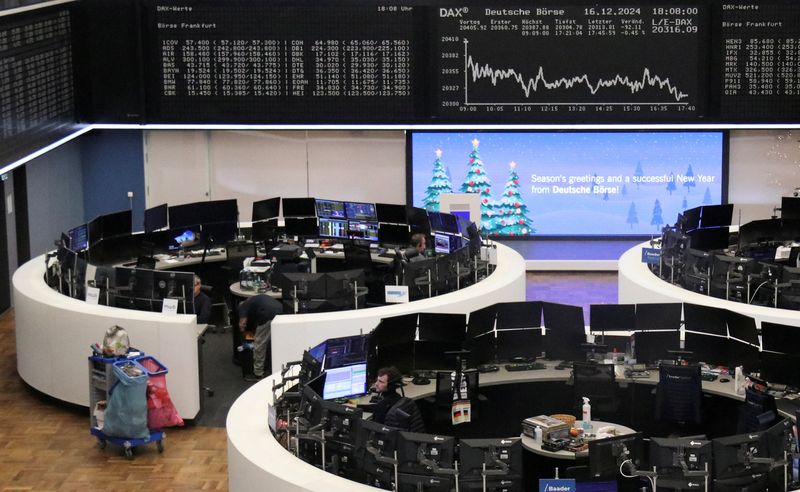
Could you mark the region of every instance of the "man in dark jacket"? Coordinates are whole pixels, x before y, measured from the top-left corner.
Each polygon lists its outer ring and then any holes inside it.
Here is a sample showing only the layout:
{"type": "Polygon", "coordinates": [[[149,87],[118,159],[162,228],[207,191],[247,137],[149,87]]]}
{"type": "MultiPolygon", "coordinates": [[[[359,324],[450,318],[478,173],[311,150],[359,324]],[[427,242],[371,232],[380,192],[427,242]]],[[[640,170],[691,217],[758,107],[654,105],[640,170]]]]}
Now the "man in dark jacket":
{"type": "Polygon", "coordinates": [[[202,284],[201,278],[195,274],[194,279],[193,290],[194,298],[193,296],[194,311],[196,315],[198,324],[208,324],[210,318],[211,306],[211,299],[201,290],[202,284]]]}
{"type": "Polygon", "coordinates": [[[244,378],[249,381],[258,381],[266,376],[265,367],[266,357],[271,335],[271,322],[275,316],[282,313],[282,307],[281,303],[265,294],[260,294],[249,298],[240,304],[238,308],[239,320],[239,328],[241,332],[252,330],[255,326],[253,348],[253,374],[244,378]]]}

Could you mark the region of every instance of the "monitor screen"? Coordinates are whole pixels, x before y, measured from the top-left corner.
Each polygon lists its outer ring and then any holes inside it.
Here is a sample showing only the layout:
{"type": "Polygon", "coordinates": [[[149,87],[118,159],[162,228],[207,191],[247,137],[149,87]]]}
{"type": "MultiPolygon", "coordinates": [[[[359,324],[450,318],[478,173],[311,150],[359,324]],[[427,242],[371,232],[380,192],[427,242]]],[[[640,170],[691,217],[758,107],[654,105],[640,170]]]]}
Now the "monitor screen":
{"type": "Polygon", "coordinates": [[[682,303],[641,303],[636,305],[636,330],[641,330],[645,331],[654,330],[679,330],[681,323],[681,319],[682,303]]]}
{"type": "Polygon", "coordinates": [[[420,233],[429,234],[431,230],[429,219],[426,211],[424,208],[412,207],[407,207],[407,219],[413,233],[420,233]]]}
{"type": "Polygon", "coordinates": [[[701,333],[723,336],[724,337],[728,335],[727,326],[727,311],[721,308],[718,308],[688,303],[683,303],[685,329],[691,331],[701,333]]]}
{"type": "Polygon", "coordinates": [[[168,206],[166,203],[145,210],[144,219],[144,232],[151,232],[165,228],[168,224],[168,206]]]}
{"type": "Polygon", "coordinates": [[[474,338],[494,330],[495,329],[496,309],[494,305],[491,305],[469,313],[467,331],[467,338],[474,338]]]}
{"type": "Polygon", "coordinates": [[[359,240],[370,241],[374,242],[379,240],[379,236],[378,222],[372,222],[353,220],[347,220],[347,234],[350,239],[359,240]]]}
{"type": "Polygon", "coordinates": [[[688,233],[690,247],[697,250],[706,251],[719,250],[727,248],[730,244],[730,232],[728,227],[716,227],[712,228],[707,228],[697,229],[688,233]]]}
{"type": "Polygon", "coordinates": [[[122,296],[131,298],[148,299],[153,299],[154,275],[154,270],[143,269],[116,267],[115,271],[116,297],[122,296]]]}
{"type": "Polygon", "coordinates": [[[629,132],[621,131],[599,132],[411,132],[410,167],[412,204],[423,207],[426,195],[437,184],[432,172],[437,148],[441,150],[441,159],[451,177],[454,192],[481,194],[481,226],[489,235],[651,235],[685,208],[710,203],[721,203],[725,165],[725,137],[722,131],[694,132],[629,132]]]}
{"type": "Polygon", "coordinates": [[[451,436],[445,436],[406,432],[399,432],[397,447],[397,455],[400,471],[408,473],[419,473],[425,475],[430,475],[429,469],[426,464],[421,463],[419,458],[423,457],[436,463],[439,467],[452,469],[453,465],[456,439],[451,436]]]}
{"type": "MultiPolygon", "coordinates": [[[[751,432],[748,433],[713,439],[714,475],[716,479],[721,479],[745,476],[751,476],[769,471],[771,465],[752,462],[753,458],[768,458],[769,454],[766,440],[762,432],[751,432]]],[[[750,490],[760,490],[758,489],[746,489],[750,490]]]]}
{"type": "Polygon", "coordinates": [[[589,442],[589,474],[592,479],[601,478],[616,478],[622,464],[627,462],[626,473],[630,474],[632,468],[639,469],[643,468],[643,455],[641,433],[635,433],[610,438],[593,440],[589,442]]]}
{"type": "Polygon", "coordinates": [[[651,437],[649,461],[651,467],[655,467],[659,477],[659,484],[663,483],[661,479],[668,480],[691,478],[698,482],[693,486],[686,485],[686,489],[703,488],[703,474],[707,467],[710,472],[713,465],[712,450],[712,445],[711,441],[698,437],[681,437],[671,438],[651,437]]]}
{"type": "Polygon", "coordinates": [[[435,232],[440,232],[452,234],[458,234],[458,222],[456,216],[448,213],[436,212],[429,211],[428,216],[431,230],[435,232]]]}
{"type": "Polygon", "coordinates": [[[465,338],[466,318],[466,314],[444,313],[420,313],[418,323],[420,340],[461,343],[465,338]]]}
{"type": "Polygon", "coordinates": [[[364,395],[367,391],[367,377],[366,362],[352,365],[327,369],[327,374],[322,396],[324,400],[343,398],[364,395]]]}
{"type": "Polygon", "coordinates": [[[326,350],[327,345],[327,341],[324,341],[319,344],[313,347],[308,350],[309,354],[318,362],[321,364],[324,363],[324,358],[326,350]]]}
{"type": "Polygon", "coordinates": [[[375,204],[371,203],[353,202],[344,202],[347,219],[352,220],[372,222],[377,222],[378,220],[375,204]]]}
{"type": "Polygon", "coordinates": [[[201,232],[198,226],[191,228],[170,229],[170,236],[171,239],[168,245],[168,250],[175,250],[183,248],[190,248],[201,244],[201,232]]]}
{"type": "Polygon", "coordinates": [[[541,326],[542,312],[542,303],[538,301],[523,301],[519,302],[507,302],[495,304],[495,311],[497,314],[497,321],[496,326],[498,330],[525,328],[537,328],[541,326]]]}
{"type": "Polygon", "coordinates": [[[781,202],[781,219],[800,219],[800,197],[782,197],[781,202]]]}
{"type": "Polygon", "coordinates": [[[379,223],[378,236],[379,243],[390,245],[398,245],[398,246],[410,244],[410,233],[409,226],[405,224],[393,224],[379,223]]]}
{"type": "MultiPolygon", "coordinates": [[[[744,249],[748,246],[755,245],[772,241],[779,236],[783,224],[781,219],[763,219],[748,222],[740,226],[739,231],[739,248],[744,249]]],[[[771,255],[770,259],[774,258],[774,248],[771,255]]]]}
{"type": "Polygon", "coordinates": [[[582,306],[575,306],[545,302],[543,302],[543,313],[544,325],[547,330],[545,337],[547,357],[551,359],[570,361],[580,361],[585,360],[585,354],[581,345],[586,342],[585,325],[582,306]]]}
{"type": "Polygon", "coordinates": [[[281,200],[279,197],[267,199],[253,202],[252,209],[251,221],[255,222],[263,220],[273,219],[279,217],[279,212],[281,200]]]}
{"type": "Polygon", "coordinates": [[[204,239],[210,246],[217,245],[223,245],[228,242],[236,239],[238,232],[238,226],[236,222],[219,222],[217,223],[207,223],[202,225],[202,235],[204,239]]]}
{"type": "Polygon", "coordinates": [[[203,202],[196,202],[192,203],[177,205],[168,207],[168,213],[169,225],[172,229],[187,227],[199,224],[201,223],[200,216],[200,207],[203,202]]]}
{"type": "Polygon", "coordinates": [[[642,363],[654,363],[663,360],[675,359],[673,355],[669,355],[671,351],[680,349],[680,333],[677,329],[670,331],[640,332],[634,333],[635,355],[637,362],[642,363]]]}
{"type": "Polygon", "coordinates": [[[284,218],[289,217],[314,217],[316,214],[316,200],[313,198],[282,198],[283,216],[284,218]]]}
{"type": "Polygon", "coordinates": [[[340,201],[316,199],[315,203],[316,215],[321,218],[337,219],[341,219],[343,220],[347,218],[345,211],[344,202],[340,201]]]}
{"type": "Polygon", "coordinates": [[[278,221],[277,219],[271,219],[267,220],[252,223],[251,239],[255,241],[270,241],[274,240],[279,232],[278,221]]]}
{"type": "Polygon", "coordinates": [[[761,324],[761,338],[762,342],[761,347],[764,350],[792,354],[800,354],[800,327],[762,321],[761,324]]]}
{"type": "Polygon", "coordinates": [[[319,237],[327,237],[345,239],[348,237],[347,232],[347,222],[344,220],[325,218],[319,218],[319,237]]]}
{"type": "Polygon", "coordinates": [[[500,361],[510,361],[515,358],[534,359],[541,356],[544,348],[544,344],[541,329],[536,328],[532,329],[522,329],[500,330],[496,332],[495,348],[496,358],[500,361]]]}
{"type": "Polygon", "coordinates": [[[522,475],[522,452],[521,439],[516,438],[476,439],[460,439],[459,444],[459,469],[461,477],[474,476],[480,477],[484,468],[482,465],[486,464],[486,470],[504,470],[510,475],[522,475]]]}
{"type": "Polygon", "coordinates": [[[294,298],[307,300],[314,299],[326,299],[326,279],[325,274],[321,273],[291,272],[283,272],[277,275],[277,283],[281,286],[282,299],[292,299],[294,298]]]}
{"type": "Polygon", "coordinates": [[[79,252],[86,249],[89,245],[88,232],[88,228],[87,224],[83,224],[67,231],[70,239],[70,248],[74,251],[79,252]]]}
{"type": "Polygon", "coordinates": [[[440,254],[448,254],[452,251],[451,248],[451,236],[447,234],[435,233],[434,236],[434,249],[435,253],[440,254]]]}
{"type": "Polygon", "coordinates": [[[609,331],[633,331],[636,327],[636,308],[635,304],[590,304],[590,331],[593,333],[603,333],[609,331]]]}
{"type": "Polygon", "coordinates": [[[682,211],[682,231],[687,232],[699,228],[700,224],[702,207],[697,207],[690,209],[682,211]]]}
{"type": "Polygon", "coordinates": [[[728,366],[733,362],[739,363],[731,358],[730,341],[724,337],[696,333],[687,331],[684,335],[684,350],[691,352],[690,359],[694,362],[703,362],[712,366],[728,366]]]}
{"type": "Polygon", "coordinates": [[[332,338],[327,340],[325,355],[325,368],[329,369],[347,366],[355,364],[366,363],[368,350],[369,335],[355,335],[346,337],[332,338]]]}
{"type": "Polygon", "coordinates": [[[319,236],[319,228],[316,217],[310,216],[312,217],[302,218],[288,217],[284,219],[284,230],[287,236],[314,237],[319,236]]]}
{"type": "Polygon", "coordinates": [[[223,200],[215,200],[196,203],[197,220],[202,224],[225,222],[238,222],[238,205],[236,199],[227,199],[223,200]]]}
{"type": "Polygon", "coordinates": [[[405,205],[394,204],[376,203],[375,208],[377,220],[382,223],[403,224],[407,223],[406,209],[405,205]]]}
{"type": "Polygon", "coordinates": [[[89,246],[93,246],[102,240],[102,223],[103,217],[99,216],[91,220],[87,225],[88,234],[87,232],[89,246]]]}
{"type": "Polygon", "coordinates": [[[721,205],[706,205],[702,207],[700,225],[702,228],[727,226],[731,225],[732,221],[734,204],[723,204],[721,205]]]}

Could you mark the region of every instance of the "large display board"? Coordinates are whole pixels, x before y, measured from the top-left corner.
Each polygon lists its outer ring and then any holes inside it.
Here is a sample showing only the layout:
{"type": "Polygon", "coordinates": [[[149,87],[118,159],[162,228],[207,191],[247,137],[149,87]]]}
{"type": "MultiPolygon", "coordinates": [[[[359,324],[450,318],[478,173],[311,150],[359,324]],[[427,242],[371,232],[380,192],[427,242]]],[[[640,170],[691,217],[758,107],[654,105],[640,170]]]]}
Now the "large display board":
{"type": "Polygon", "coordinates": [[[0,163],[9,162],[48,144],[64,135],[71,129],[75,119],[72,37],[72,22],[69,8],[59,7],[12,15],[0,15],[0,163]]]}
{"type": "Polygon", "coordinates": [[[410,162],[413,205],[432,210],[439,204],[439,193],[478,193],[481,200],[481,223],[484,233],[503,236],[658,235],[664,225],[674,223],[680,211],[702,205],[720,204],[724,199],[724,133],[719,132],[412,132],[410,162]]]}

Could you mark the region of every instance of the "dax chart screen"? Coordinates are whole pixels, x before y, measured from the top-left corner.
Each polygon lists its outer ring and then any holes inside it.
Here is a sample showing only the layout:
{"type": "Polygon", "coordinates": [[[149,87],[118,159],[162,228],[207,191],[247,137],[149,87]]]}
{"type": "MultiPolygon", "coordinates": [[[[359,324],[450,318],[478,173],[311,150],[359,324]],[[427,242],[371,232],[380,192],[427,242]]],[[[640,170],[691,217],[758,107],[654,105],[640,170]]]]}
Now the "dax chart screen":
{"type": "Polygon", "coordinates": [[[545,118],[550,121],[589,122],[607,120],[641,121],[690,120],[704,116],[708,77],[708,13],[703,5],[563,6],[555,3],[551,6],[500,7],[473,6],[440,8],[431,14],[438,29],[434,52],[438,69],[438,117],[443,120],[472,120],[515,121],[545,118]]]}

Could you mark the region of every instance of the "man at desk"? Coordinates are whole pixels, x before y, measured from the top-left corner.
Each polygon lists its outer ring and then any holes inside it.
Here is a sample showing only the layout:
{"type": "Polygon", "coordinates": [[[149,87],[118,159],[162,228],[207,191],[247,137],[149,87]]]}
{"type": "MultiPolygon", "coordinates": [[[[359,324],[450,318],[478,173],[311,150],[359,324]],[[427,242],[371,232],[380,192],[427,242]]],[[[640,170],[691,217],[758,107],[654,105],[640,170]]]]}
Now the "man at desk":
{"type": "Polygon", "coordinates": [[[358,405],[365,410],[372,413],[372,421],[404,430],[415,432],[424,432],[424,424],[420,413],[414,401],[400,395],[397,391],[402,385],[402,375],[396,367],[385,367],[378,370],[377,379],[372,388],[378,393],[371,403],[358,405]]]}
{"type": "Polygon", "coordinates": [[[239,329],[243,333],[255,326],[255,331],[253,345],[253,374],[245,377],[246,381],[256,381],[262,379],[266,376],[265,368],[266,358],[271,332],[271,321],[277,315],[282,313],[282,307],[281,303],[265,294],[260,294],[247,299],[238,306],[239,324],[239,329]]]}
{"type": "Polygon", "coordinates": [[[201,290],[202,284],[201,278],[195,274],[194,278],[193,291],[194,296],[193,300],[194,308],[194,312],[196,315],[198,324],[208,324],[210,318],[211,306],[211,299],[201,290]]]}
{"type": "Polygon", "coordinates": [[[416,233],[411,236],[411,248],[404,249],[403,255],[405,260],[412,262],[424,260],[426,256],[426,235],[421,233],[416,233]]]}

